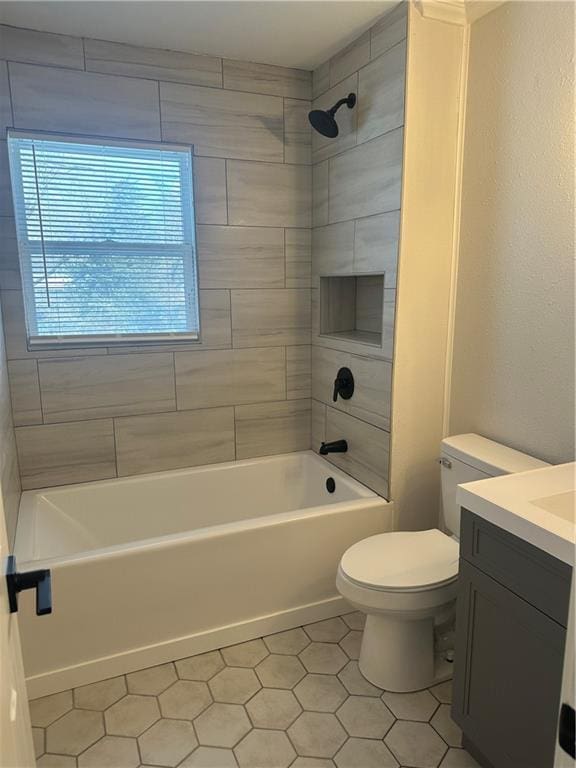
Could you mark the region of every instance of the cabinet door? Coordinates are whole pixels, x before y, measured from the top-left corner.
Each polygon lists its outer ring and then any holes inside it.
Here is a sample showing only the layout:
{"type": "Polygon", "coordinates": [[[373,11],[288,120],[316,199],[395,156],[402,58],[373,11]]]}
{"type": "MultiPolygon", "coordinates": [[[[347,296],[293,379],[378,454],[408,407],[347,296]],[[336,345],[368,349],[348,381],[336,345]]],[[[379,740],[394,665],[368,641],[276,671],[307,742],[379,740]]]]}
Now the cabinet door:
{"type": "Polygon", "coordinates": [[[495,768],[553,768],[557,717],[561,684],[565,630],[557,623],[464,560],[460,562],[453,716],[468,738],[495,768]]]}

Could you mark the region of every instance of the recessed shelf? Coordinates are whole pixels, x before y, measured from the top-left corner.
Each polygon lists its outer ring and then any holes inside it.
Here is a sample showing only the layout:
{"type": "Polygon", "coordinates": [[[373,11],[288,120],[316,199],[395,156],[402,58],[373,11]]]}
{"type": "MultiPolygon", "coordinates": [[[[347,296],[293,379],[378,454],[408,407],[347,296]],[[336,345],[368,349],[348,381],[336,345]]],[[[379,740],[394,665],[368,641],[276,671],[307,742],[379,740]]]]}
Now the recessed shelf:
{"type": "Polygon", "coordinates": [[[384,283],[384,274],[378,275],[330,276],[320,278],[320,335],[381,347],[382,342],[384,283]]]}
{"type": "Polygon", "coordinates": [[[356,329],[350,329],[352,330],[333,333],[322,333],[321,336],[327,336],[331,338],[338,338],[356,342],[359,343],[380,347],[382,339],[382,334],[376,332],[364,331],[356,329]]]}

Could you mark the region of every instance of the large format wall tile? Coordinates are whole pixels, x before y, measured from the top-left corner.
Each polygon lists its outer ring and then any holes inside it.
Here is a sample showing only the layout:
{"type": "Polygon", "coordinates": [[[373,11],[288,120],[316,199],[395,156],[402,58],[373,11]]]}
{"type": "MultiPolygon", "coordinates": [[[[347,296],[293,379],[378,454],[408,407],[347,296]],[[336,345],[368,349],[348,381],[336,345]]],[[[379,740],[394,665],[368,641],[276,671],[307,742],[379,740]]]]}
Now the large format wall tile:
{"type": "Polygon", "coordinates": [[[125,138],[159,140],[161,136],[157,84],[152,81],[21,64],[10,64],[10,81],[15,127],[125,138]]]}
{"type": "Polygon", "coordinates": [[[351,414],[381,428],[389,429],[390,424],[392,364],[386,361],[314,346],[312,352],[312,368],[313,372],[312,389],[312,397],[316,400],[323,402],[335,409],[351,414]],[[339,369],[344,366],[350,368],[354,377],[355,387],[353,397],[347,400],[339,397],[335,404],[333,400],[334,381],[339,369]]]}
{"type": "Polygon", "coordinates": [[[403,125],[404,121],[404,108],[406,53],[406,44],[404,40],[360,71],[359,76],[359,87],[357,140],[359,144],[403,125]]]}
{"type": "Polygon", "coordinates": [[[329,205],[328,192],[328,178],[329,164],[327,159],[325,161],[314,164],[312,175],[312,227],[325,226],[328,222],[328,209],[329,205]]]}
{"type": "Polygon", "coordinates": [[[0,288],[3,290],[17,290],[21,288],[21,281],[18,254],[17,236],[16,232],[15,221],[12,216],[0,216],[0,288]]]}
{"type": "Polygon", "coordinates": [[[310,447],[310,399],[241,406],[235,408],[236,422],[237,458],[241,459],[274,454],[305,450],[310,447]]]}
{"type": "Polygon", "coordinates": [[[359,273],[367,272],[376,273],[385,273],[385,284],[387,288],[396,286],[400,221],[400,210],[382,214],[356,220],[354,248],[354,272],[359,273]]]}
{"type": "Polygon", "coordinates": [[[171,353],[149,353],[151,354],[103,356],[56,360],[44,360],[39,363],[39,375],[45,423],[83,420],[132,414],[175,410],[174,369],[171,353]]]}
{"type": "Polygon", "coordinates": [[[312,76],[312,98],[316,98],[330,88],[330,61],[328,60],[313,71],[312,76]]]}
{"type": "Polygon", "coordinates": [[[232,345],[230,292],[223,290],[204,290],[200,289],[199,296],[201,327],[201,333],[200,346],[205,349],[227,348],[232,345]]]}
{"type": "Polygon", "coordinates": [[[310,101],[290,99],[284,99],[284,159],[285,163],[306,164],[311,164],[311,128],[308,117],[311,106],[310,101]]]}
{"type": "Polygon", "coordinates": [[[114,74],[207,86],[222,87],[222,70],[221,59],[215,57],[168,50],[150,48],[90,39],[85,39],[86,70],[96,72],[114,74]]]}
{"type": "Polygon", "coordinates": [[[303,99],[309,99],[311,95],[311,73],[307,71],[251,62],[223,59],[223,66],[224,88],[241,91],[266,94],[303,99]]]}
{"type": "Polygon", "coordinates": [[[306,344],[310,342],[310,291],[306,289],[287,289],[283,290],[238,290],[232,291],[232,323],[234,347],[260,347],[281,344],[291,345],[306,344]]]}
{"type": "Polygon", "coordinates": [[[284,231],[280,228],[267,228],[216,226],[198,226],[197,231],[197,239],[199,274],[199,281],[203,288],[275,288],[284,287],[285,274],[284,253],[284,231]]]}
{"type": "Polygon", "coordinates": [[[195,205],[196,220],[198,224],[227,224],[227,207],[226,174],[225,159],[196,157],[193,159],[194,175],[195,205]]]}
{"type": "Polygon", "coordinates": [[[312,450],[318,452],[322,442],[326,441],[326,413],[327,407],[325,404],[315,400],[312,400],[311,417],[311,442],[312,450]]]}
{"type": "Polygon", "coordinates": [[[314,275],[338,275],[353,274],[354,222],[350,221],[330,225],[314,229],[312,234],[313,252],[313,259],[312,270],[314,275]]]}
{"type": "Polygon", "coordinates": [[[22,485],[22,489],[30,489],[111,478],[116,475],[113,423],[112,418],[79,423],[19,427],[15,430],[22,485]]]}
{"type": "MultiPolygon", "coordinates": [[[[338,138],[326,138],[314,130],[312,134],[312,159],[315,163],[339,153],[355,145],[358,108],[357,106],[351,109],[344,105],[339,109],[337,119],[339,130],[338,138]]],[[[358,90],[358,75],[354,74],[313,101],[312,108],[323,110],[328,109],[333,106],[335,102],[353,92],[357,94],[358,90]]]]}
{"type": "MultiPolygon", "coordinates": [[[[8,156],[7,141],[0,140],[0,216],[4,217],[13,216],[13,209],[8,156]]],[[[1,62],[0,64],[0,81],[1,79],[1,62]]],[[[0,104],[0,112],[2,107],[0,104]]]]}
{"type": "Polygon", "coordinates": [[[83,44],[81,38],[1,25],[0,30],[0,58],[16,62],[77,69],[84,69],[84,59],[83,44]]]}
{"type": "Polygon", "coordinates": [[[13,126],[13,121],[11,105],[10,89],[8,75],[8,67],[6,62],[0,60],[0,128],[2,132],[1,138],[5,140],[5,135],[4,128],[13,126]]]}
{"type": "Polygon", "coordinates": [[[408,2],[400,2],[393,10],[388,13],[371,28],[371,58],[373,59],[379,56],[405,38],[407,33],[407,14],[408,2]]]}
{"type": "Polygon", "coordinates": [[[180,410],[278,400],[286,397],[286,379],[285,352],[283,348],[255,349],[175,353],[177,404],[180,410]]]}
{"type": "Polygon", "coordinates": [[[15,426],[42,424],[42,413],[37,364],[37,360],[19,360],[9,362],[8,367],[12,404],[13,422],[15,426]]]}
{"type": "Polygon", "coordinates": [[[359,69],[369,62],[370,58],[370,30],[367,31],[335,55],[330,61],[330,85],[333,86],[340,82],[345,78],[359,69]]]}
{"type": "Polygon", "coordinates": [[[234,435],[234,414],[232,408],[212,408],[207,410],[185,411],[147,416],[124,417],[115,420],[115,434],[117,451],[118,473],[121,476],[146,473],[235,460],[234,435]]]}
{"type": "Polygon", "coordinates": [[[277,97],[171,83],[160,83],[160,93],[163,140],[168,141],[177,141],[194,144],[194,154],[206,156],[283,162],[283,100],[277,97]]]}
{"type": "Polygon", "coordinates": [[[311,393],[311,349],[310,345],[286,347],[286,367],[287,399],[297,399],[310,397],[311,393]]]}
{"type": "Polygon", "coordinates": [[[229,223],[248,226],[310,227],[311,223],[311,168],[306,166],[232,161],[227,161],[229,223]]]}
{"type": "Polygon", "coordinates": [[[346,220],[399,209],[400,205],[402,167],[403,129],[397,129],[334,158],[330,162],[329,186],[330,204],[330,222],[346,220]]]}
{"type": "Polygon", "coordinates": [[[287,288],[309,288],[311,285],[311,233],[310,229],[285,229],[285,283],[287,288]]]}
{"type": "Polygon", "coordinates": [[[396,290],[385,288],[384,292],[383,315],[382,340],[382,351],[385,358],[392,361],[393,357],[394,336],[396,300],[396,290]]]}
{"type": "Polygon", "coordinates": [[[328,406],[326,414],[326,441],[332,441],[340,439],[346,439],[348,443],[348,452],[341,454],[331,454],[327,455],[328,460],[384,497],[388,498],[389,448],[390,437],[388,432],[378,428],[328,406]]]}
{"type": "MultiPolygon", "coordinates": [[[[28,351],[15,238],[6,142],[0,138],[0,222],[4,234],[0,251],[0,287],[16,419],[20,430],[34,428],[41,449],[44,436],[56,435],[57,455],[44,471],[42,449],[26,465],[27,478],[33,478],[36,464],[42,478],[26,482],[49,485],[116,475],[116,453],[84,457],[81,426],[102,446],[105,442],[95,426],[117,424],[116,437],[124,438],[120,472],[124,475],[235,458],[232,406],[274,404],[274,408],[244,420],[249,442],[272,436],[288,450],[309,447],[309,416],[304,415],[300,401],[309,399],[311,387],[310,310],[311,262],[311,130],[307,119],[311,95],[312,73],[227,60],[225,84],[221,59],[15,29],[9,36],[10,64],[1,60],[8,47],[0,49],[0,128],[13,125],[10,84],[16,112],[15,127],[124,138],[181,142],[193,145],[201,336],[200,341],[156,345],[152,348],[134,344],[94,348],[28,351]],[[204,427],[198,414],[226,411],[231,439],[217,440],[205,453],[199,450],[204,427]],[[57,442],[61,434],[80,446],[78,459],[66,473],[66,458],[57,442]],[[175,365],[179,368],[177,399],[175,365]]],[[[322,214],[326,224],[328,213],[328,163],[324,163],[322,214]]],[[[207,421],[206,433],[222,432],[207,421]]]]}

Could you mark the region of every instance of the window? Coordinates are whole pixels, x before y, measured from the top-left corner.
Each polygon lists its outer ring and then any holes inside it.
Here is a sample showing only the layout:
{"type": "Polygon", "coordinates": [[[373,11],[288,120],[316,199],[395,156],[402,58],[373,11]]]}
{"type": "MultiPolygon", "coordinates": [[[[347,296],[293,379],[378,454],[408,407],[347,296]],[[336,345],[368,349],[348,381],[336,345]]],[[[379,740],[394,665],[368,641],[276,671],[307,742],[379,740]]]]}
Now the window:
{"type": "Polygon", "coordinates": [[[199,321],[192,176],[192,156],[190,147],[10,131],[8,136],[10,164],[29,347],[34,348],[54,346],[193,340],[199,339],[199,321]]]}

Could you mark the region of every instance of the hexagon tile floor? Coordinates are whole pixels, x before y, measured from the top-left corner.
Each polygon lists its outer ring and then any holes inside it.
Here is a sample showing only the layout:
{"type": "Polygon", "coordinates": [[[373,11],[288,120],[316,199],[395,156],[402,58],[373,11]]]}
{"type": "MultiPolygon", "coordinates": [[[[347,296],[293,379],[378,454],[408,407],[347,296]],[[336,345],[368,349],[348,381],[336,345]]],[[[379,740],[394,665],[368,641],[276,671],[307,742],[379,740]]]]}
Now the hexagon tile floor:
{"type": "Polygon", "coordinates": [[[38,766],[57,768],[136,768],[143,766],[195,768],[403,768],[477,768],[478,764],[461,746],[461,734],[450,716],[451,684],[446,683],[413,694],[396,694],[380,690],[361,677],[357,662],[364,616],[352,613],[182,660],[147,669],[31,701],[30,705],[38,766]]]}

